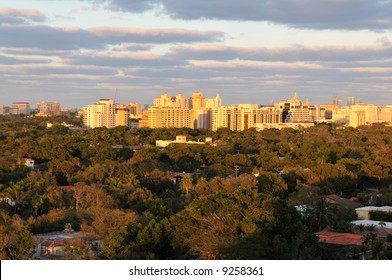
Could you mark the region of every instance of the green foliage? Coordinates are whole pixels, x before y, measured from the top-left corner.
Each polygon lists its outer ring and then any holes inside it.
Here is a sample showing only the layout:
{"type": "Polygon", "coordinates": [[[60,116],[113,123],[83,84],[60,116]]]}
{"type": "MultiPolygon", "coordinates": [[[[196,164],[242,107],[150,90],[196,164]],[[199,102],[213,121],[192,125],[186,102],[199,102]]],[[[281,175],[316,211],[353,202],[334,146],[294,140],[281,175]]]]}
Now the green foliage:
{"type": "MultiPolygon", "coordinates": [[[[102,238],[102,248],[99,254],[100,258],[115,259],[219,258],[224,259],[294,259],[341,258],[317,242],[313,232],[321,229],[348,232],[352,229],[349,221],[355,218],[355,212],[325,203],[323,195],[334,193],[349,198],[356,195],[363,204],[391,205],[392,201],[392,128],[380,125],[368,126],[357,129],[339,129],[333,125],[323,125],[301,130],[279,130],[273,129],[257,132],[254,128],[239,133],[221,129],[210,131],[199,129],[131,129],[127,127],[99,128],[88,130],[70,130],[58,124],[47,130],[45,122],[82,124],[80,119],[70,117],[42,118],[24,118],[20,116],[0,116],[0,162],[1,234],[0,246],[2,258],[27,258],[30,232],[37,233],[63,230],[65,223],[71,223],[74,229],[87,231],[102,238]],[[206,136],[214,138],[214,144],[198,145],[171,145],[165,149],[155,147],[155,140],[173,139],[180,134],[186,134],[189,140],[203,140],[206,136]],[[33,170],[22,164],[25,157],[33,158],[38,168],[33,170]],[[307,204],[309,210],[301,215],[291,206],[307,204]],[[174,182],[174,172],[187,173],[180,182],[174,182]],[[144,148],[135,152],[128,147],[136,145],[144,148]],[[380,190],[378,194],[370,194],[368,187],[380,190]]],[[[388,244],[373,240],[370,233],[367,247],[377,253],[368,258],[382,259],[391,256],[388,244]]],[[[68,245],[69,254],[79,258],[87,258],[82,244],[68,245]]]]}

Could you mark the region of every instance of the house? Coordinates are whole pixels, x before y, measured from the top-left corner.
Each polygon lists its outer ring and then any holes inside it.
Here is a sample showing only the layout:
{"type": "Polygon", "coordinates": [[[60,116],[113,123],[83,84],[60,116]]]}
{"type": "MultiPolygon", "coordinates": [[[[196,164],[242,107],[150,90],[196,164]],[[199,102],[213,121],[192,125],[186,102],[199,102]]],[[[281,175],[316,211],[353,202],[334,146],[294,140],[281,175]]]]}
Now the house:
{"type": "Polygon", "coordinates": [[[24,158],[23,161],[24,165],[32,169],[34,169],[34,160],[30,158],[24,158]]]}
{"type": "Polygon", "coordinates": [[[41,234],[37,234],[33,236],[33,256],[37,259],[55,259],[59,260],[64,259],[76,259],[78,256],[74,252],[76,248],[79,252],[83,251],[83,257],[87,259],[94,258],[95,253],[93,248],[100,248],[100,238],[86,232],[75,232],[72,228],[70,224],[66,224],[64,231],[58,232],[53,232],[41,234]]]}
{"type": "Polygon", "coordinates": [[[164,148],[170,145],[171,144],[190,144],[203,145],[207,143],[212,143],[212,138],[210,137],[206,137],[205,142],[197,141],[187,141],[187,136],[183,135],[177,135],[176,138],[176,140],[156,140],[156,147],[159,147],[164,148]]]}
{"type": "Polygon", "coordinates": [[[324,197],[326,202],[338,205],[344,208],[350,209],[354,209],[353,210],[362,206],[361,204],[353,199],[354,198],[350,199],[343,198],[334,194],[332,194],[324,197]]]}
{"type": "Polygon", "coordinates": [[[355,210],[358,216],[358,219],[369,220],[370,220],[370,213],[374,211],[378,211],[388,213],[392,213],[392,206],[384,206],[380,207],[372,206],[368,206],[364,207],[356,208],[355,210]]]}
{"type": "Polygon", "coordinates": [[[344,233],[325,231],[321,231],[314,234],[319,238],[319,242],[323,242],[332,250],[338,253],[341,257],[355,259],[364,259],[363,246],[365,239],[362,235],[358,234],[348,233],[344,233]]]}
{"type": "Polygon", "coordinates": [[[319,231],[321,232],[316,232],[315,235],[319,237],[320,241],[320,242],[324,242],[330,244],[340,245],[345,246],[362,246],[364,242],[365,241],[363,236],[359,234],[345,233],[334,232],[326,231],[319,231]]]}

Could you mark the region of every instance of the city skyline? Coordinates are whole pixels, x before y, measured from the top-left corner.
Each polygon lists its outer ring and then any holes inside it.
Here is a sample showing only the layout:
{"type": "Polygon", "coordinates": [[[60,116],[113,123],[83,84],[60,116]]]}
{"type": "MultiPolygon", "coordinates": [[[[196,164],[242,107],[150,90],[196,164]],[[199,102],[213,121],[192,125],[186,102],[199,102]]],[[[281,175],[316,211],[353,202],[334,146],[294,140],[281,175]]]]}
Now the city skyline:
{"type": "Polygon", "coordinates": [[[331,103],[334,96],[339,96],[345,105],[347,97],[363,98],[364,103],[386,105],[392,102],[391,72],[392,36],[392,3],[388,1],[333,1],[327,0],[314,2],[309,0],[247,1],[165,1],[157,0],[141,1],[101,0],[63,1],[56,0],[5,1],[0,7],[0,103],[9,104],[15,101],[26,101],[36,104],[41,101],[59,101],[66,107],[77,107],[95,102],[99,98],[115,98],[119,103],[138,102],[142,104],[149,103],[164,91],[174,95],[180,92],[187,96],[199,91],[208,96],[222,95],[225,104],[252,103],[267,104],[291,97],[294,92],[316,104],[331,103]]]}

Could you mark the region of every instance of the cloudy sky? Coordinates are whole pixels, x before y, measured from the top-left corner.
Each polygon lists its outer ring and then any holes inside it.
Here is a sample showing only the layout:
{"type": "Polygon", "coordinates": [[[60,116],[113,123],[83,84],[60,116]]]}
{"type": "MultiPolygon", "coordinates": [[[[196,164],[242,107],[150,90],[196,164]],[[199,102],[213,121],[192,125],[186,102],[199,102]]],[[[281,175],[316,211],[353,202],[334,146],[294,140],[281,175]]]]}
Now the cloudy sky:
{"type": "Polygon", "coordinates": [[[267,104],[292,97],[295,91],[303,100],[307,97],[312,104],[331,103],[334,95],[339,96],[345,104],[348,95],[363,98],[363,102],[383,105],[392,103],[392,0],[156,0],[1,0],[0,5],[0,104],[10,105],[14,101],[29,101],[34,107],[40,101],[58,101],[69,107],[81,107],[95,102],[100,98],[115,98],[121,103],[138,102],[149,105],[155,97],[165,92],[175,96],[180,92],[189,98],[194,91],[200,91],[210,98],[221,92],[224,104],[247,103],[267,104]]]}

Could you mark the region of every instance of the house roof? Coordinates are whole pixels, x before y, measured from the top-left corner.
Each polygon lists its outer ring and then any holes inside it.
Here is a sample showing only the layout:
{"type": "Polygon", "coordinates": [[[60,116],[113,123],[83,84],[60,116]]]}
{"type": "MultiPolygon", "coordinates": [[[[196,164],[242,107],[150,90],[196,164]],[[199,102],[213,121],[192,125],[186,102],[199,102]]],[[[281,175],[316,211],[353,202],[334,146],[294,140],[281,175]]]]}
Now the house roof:
{"type": "Polygon", "coordinates": [[[364,237],[362,235],[349,233],[344,233],[325,231],[320,231],[322,232],[318,232],[314,233],[319,237],[320,241],[321,242],[325,242],[325,243],[341,245],[348,246],[362,246],[362,245],[364,241],[364,237]]]}
{"type": "Polygon", "coordinates": [[[362,206],[360,203],[349,199],[343,198],[334,194],[331,194],[331,195],[324,196],[326,200],[331,203],[334,203],[345,208],[354,209],[355,209],[362,206]]]}

